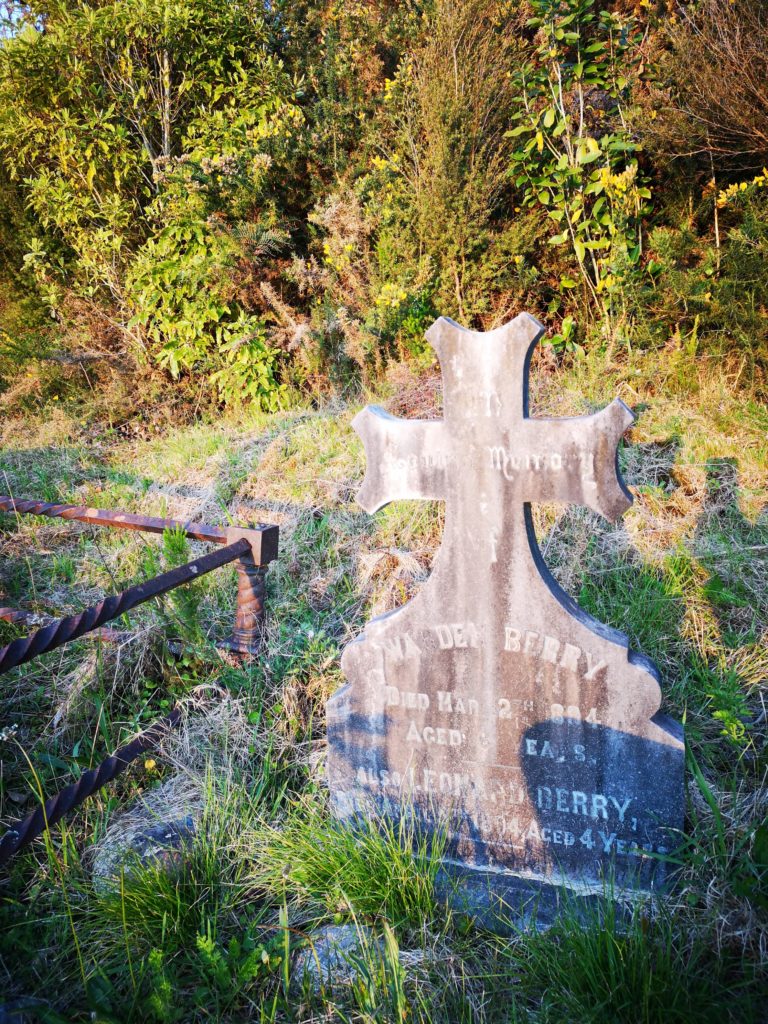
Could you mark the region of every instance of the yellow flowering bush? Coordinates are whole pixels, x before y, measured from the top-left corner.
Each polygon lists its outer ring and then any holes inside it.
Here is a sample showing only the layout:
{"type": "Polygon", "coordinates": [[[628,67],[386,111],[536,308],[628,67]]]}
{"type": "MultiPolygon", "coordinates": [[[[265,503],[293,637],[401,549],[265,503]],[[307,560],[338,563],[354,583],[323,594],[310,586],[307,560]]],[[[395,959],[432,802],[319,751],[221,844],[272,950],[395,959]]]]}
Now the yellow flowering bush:
{"type": "Polygon", "coordinates": [[[403,288],[398,285],[390,283],[385,283],[375,300],[375,304],[378,309],[398,309],[408,298],[408,294],[403,288]]]}
{"type": "Polygon", "coordinates": [[[758,175],[750,181],[743,181],[739,183],[733,183],[718,193],[716,204],[719,209],[725,208],[732,201],[745,193],[768,187],[768,168],[763,168],[762,173],[758,175]]]}

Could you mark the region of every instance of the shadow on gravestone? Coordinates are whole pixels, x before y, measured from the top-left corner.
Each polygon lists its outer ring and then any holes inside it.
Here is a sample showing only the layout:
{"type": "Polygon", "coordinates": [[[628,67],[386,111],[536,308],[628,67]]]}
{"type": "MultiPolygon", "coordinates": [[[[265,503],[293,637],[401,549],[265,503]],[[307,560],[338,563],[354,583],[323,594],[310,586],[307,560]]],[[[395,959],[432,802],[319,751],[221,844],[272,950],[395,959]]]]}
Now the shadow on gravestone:
{"type": "Polygon", "coordinates": [[[620,400],[592,416],[558,419],[530,418],[527,411],[530,352],[543,331],[534,319],[525,315],[490,333],[469,332],[442,318],[427,333],[440,358],[444,384],[444,419],[437,421],[401,421],[372,406],[353,423],[366,446],[367,472],[358,500],[370,513],[394,499],[416,498],[445,500],[445,529],[430,577],[415,598],[399,610],[371,621],[360,638],[346,648],[341,666],[349,681],[328,703],[328,773],[333,810],[342,819],[371,814],[416,815],[426,829],[449,828],[446,875],[457,879],[451,902],[491,920],[503,901],[513,920],[529,922],[535,903],[545,923],[557,912],[562,891],[597,896],[607,877],[636,892],[660,883],[663,872],[649,870],[650,854],[659,853],[665,830],[683,827],[683,745],[681,727],[658,714],[661,698],[658,674],[651,661],[628,650],[627,637],[589,617],[558,585],[543,562],[533,530],[530,502],[555,501],[584,505],[613,520],[632,502],[618,475],[616,453],[619,440],[634,417],[620,400]],[[578,836],[565,823],[567,816],[585,823],[578,836]]]}

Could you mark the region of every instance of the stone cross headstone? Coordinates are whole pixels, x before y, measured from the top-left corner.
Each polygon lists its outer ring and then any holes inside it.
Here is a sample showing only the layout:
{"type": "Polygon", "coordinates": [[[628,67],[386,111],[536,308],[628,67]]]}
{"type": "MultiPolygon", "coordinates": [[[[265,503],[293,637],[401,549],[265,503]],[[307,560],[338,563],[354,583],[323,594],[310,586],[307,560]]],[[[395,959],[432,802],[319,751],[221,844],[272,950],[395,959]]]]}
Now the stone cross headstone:
{"type": "Polygon", "coordinates": [[[536,913],[539,921],[553,917],[565,888],[588,897],[609,887],[647,889],[664,881],[666,854],[683,819],[683,742],[681,726],[660,714],[659,674],[650,660],[629,650],[626,636],[590,618],[556,583],[544,563],[532,526],[531,501],[583,504],[613,521],[632,503],[617,471],[617,445],[634,416],[619,399],[595,415],[558,419],[528,417],[529,358],[543,328],[524,313],[505,326],[487,333],[473,332],[441,317],[426,333],[440,360],[444,390],[444,418],[435,422],[394,419],[379,407],[367,407],[352,424],[366,446],[367,472],[357,500],[370,513],[397,499],[438,499],[445,502],[445,529],[431,575],[416,597],[399,610],[372,620],[342,655],[342,669],[349,682],[328,702],[329,780],[333,813],[345,819],[372,814],[416,816],[426,829],[448,829],[446,868],[461,881],[468,908],[482,913],[508,910],[518,921],[536,913]]]}

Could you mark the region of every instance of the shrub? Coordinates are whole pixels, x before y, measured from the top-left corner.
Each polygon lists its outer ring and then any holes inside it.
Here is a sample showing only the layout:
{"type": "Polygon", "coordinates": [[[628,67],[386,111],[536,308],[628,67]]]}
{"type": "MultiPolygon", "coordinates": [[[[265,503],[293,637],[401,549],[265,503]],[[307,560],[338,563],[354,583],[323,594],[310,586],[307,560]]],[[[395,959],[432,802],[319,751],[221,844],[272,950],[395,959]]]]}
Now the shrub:
{"type": "Polygon", "coordinates": [[[722,192],[719,202],[721,222],[720,245],[716,244],[708,223],[696,218],[683,219],[672,209],[667,216],[678,225],[655,227],[649,232],[646,247],[645,281],[634,297],[637,322],[636,341],[653,344],[668,344],[670,340],[686,347],[692,357],[738,353],[744,378],[756,380],[768,362],[768,324],[765,314],[768,302],[768,189],[761,182],[764,176],[759,175],[756,182],[722,192]]]}
{"type": "MultiPolygon", "coordinates": [[[[270,411],[278,407],[281,388],[276,377],[278,354],[267,345],[263,321],[245,310],[238,296],[235,271],[249,241],[229,230],[222,207],[230,211],[258,194],[258,185],[269,165],[247,149],[236,156],[205,156],[197,150],[172,163],[163,178],[162,191],[150,212],[158,226],[132,262],[127,279],[128,298],[135,312],[130,324],[142,326],[153,342],[157,360],[176,378],[183,372],[206,376],[222,400],[229,404],[250,400],[270,411]]],[[[251,248],[251,261],[259,258],[251,248]]]]}
{"type": "Polygon", "coordinates": [[[512,211],[512,190],[505,171],[513,145],[504,137],[514,100],[515,86],[510,72],[520,60],[519,21],[515,7],[505,3],[455,2],[440,0],[427,24],[421,45],[401,64],[396,76],[388,83],[383,112],[376,129],[384,134],[386,158],[374,157],[371,163],[373,201],[376,207],[379,239],[377,251],[390,276],[402,262],[416,269],[416,279],[433,282],[433,303],[445,315],[455,315],[466,323],[487,319],[492,307],[482,273],[496,276],[510,265],[497,250],[505,216],[512,211]]]}
{"type": "MultiPolygon", "coordinates": [[[[518,73],[521,104],[514,118],[518,123],[508,134],[524,143],[513,155],[515,182],[524,191],[524,204],[530,208],[542,207],[553,224],[552,245],[568,247],[577,277],[566,271],[560,279],[561,291],[576,288],[581,280],[587,307],[604,320],[609,337],[630,314],[624,301],[625,287],[637,271],[641,256],[641,219],[651,195],[641,176],[635,155],[637,146],[627,131],[622,111],[627,98],[628,76],[636,59],[639,39],[634,22],[607,11],[600,12],[594,0],[531,0],[534,17],[528,23],[537,32],[535,50],[518,73]]],[[[562,345],[569,343],[564,330],[560,337],[562,345]]]]}
{"type": "Polygon", "coordinates": [[[233,270],[242,254],[226,235],[241,219],[274,221],[273,205],[256,212],[271,150],[279,154],[281,142],[294,132],[301,116],[292,100],[296,87],[271,51],[267,16],[238,1],[223,8],[206,0],[187,0],[171,6],[163,0],[131,0],[102,6],[34,5],[25,26],[0,48],[0,156],[6,176],[30,212],[25,264],[30,282],[57,315],[71,295],[101,311],[141,356],[144,330],[151,340],[150,353],[172,372],[219,373],[213,382],[224,399],[241,390],[271,408],[275,403],[274,357],[264,351],[262,326],[238,300],[233,270]]]}
{"type": "Polygon", "coordinates": [[[768,10],[763,0],[701,0],[697,3],[677,4],[677,15],[663,24],[655,89],[651,91],[637,124],[650,150],[667,159],[693,158],[706,172],[759,170],[768,163],[768,97],[764,86],[768,75],[768,10]]]}

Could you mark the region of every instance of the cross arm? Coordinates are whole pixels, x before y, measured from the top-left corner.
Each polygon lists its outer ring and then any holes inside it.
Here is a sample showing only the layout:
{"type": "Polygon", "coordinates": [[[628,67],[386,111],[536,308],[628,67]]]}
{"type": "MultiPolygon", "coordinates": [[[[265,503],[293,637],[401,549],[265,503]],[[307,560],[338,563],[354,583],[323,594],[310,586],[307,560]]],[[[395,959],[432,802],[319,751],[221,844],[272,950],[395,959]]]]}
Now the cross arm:
{"type": "Polygon", "coordinates": [[[366,475],[357,497],[358,503],[371,514],[394,500],[415,499],[445,499],[447,491],[447,476],[452,457],[450,445],[442,421],[405,420],[394,417],[378,406],[368,406],[354,418],[352,426],[363,441],[366,455],[366,475]]]}
{"type": "Polygon", "coordinates": [[[542,419],[526,419],[523,426],[530,439],[530,449],[537,452],[542,465],[550,465],[549,473],[529,475],[533,493],[524,495],[526,501],[560,501],[587,506],[611,521],[618,519],[632,504],[632,496],[621,480],[617,462],[617,448],[622,435],[634,421],[633,412],[619,399],[615,399],[608,407],[590,416],[548,420],[542,419]]]}

